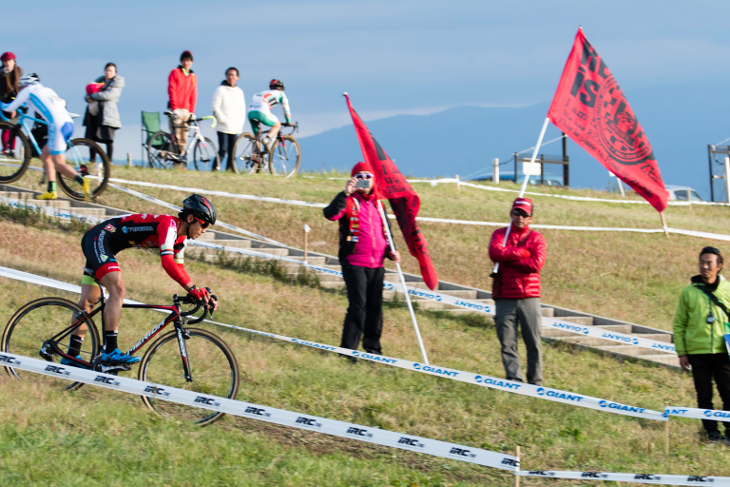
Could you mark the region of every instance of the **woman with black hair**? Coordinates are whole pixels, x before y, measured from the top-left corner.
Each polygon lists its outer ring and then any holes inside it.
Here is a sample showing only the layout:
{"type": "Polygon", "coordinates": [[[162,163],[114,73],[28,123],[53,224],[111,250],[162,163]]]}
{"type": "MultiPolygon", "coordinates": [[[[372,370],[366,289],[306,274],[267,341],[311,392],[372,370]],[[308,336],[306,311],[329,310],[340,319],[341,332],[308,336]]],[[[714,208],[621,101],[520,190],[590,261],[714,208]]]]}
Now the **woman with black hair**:
{"type": "MultiPolygon", "coordinates": [[[[117,103],[120,99],[122,90],[125,85],[124,78],[117,74],[117,68],[115,64],[110,62],[105,65],[104,75],[96,79],[95,83],[105,83],[98,92],[89,94],[84,98],[88,104],[83,124],[86,128],[85,138],[106,144],[107,154],[110,161],[112,160],[114,135],[116,130],[122,127],[117,103]]],[[[91,153],[91,162],[95,161],[95,153],[91,153]]]]}
{"type": "MultiPolygon", "coordinates": [[[[10,103],[15,97],[19,90],[18,81],[23,74],[22,69],[16,64],[16,56],[11,52],[5,52],[0,57],[0,61],[2,61],[2,70],[0,70],[0,102],[5,103],[10,103]]],[[[10,131],[2,130],[2,154],[5,155],[9,151],[14,151],[15,140],[10,141],[10,131]]],[[[13,119],[18,115],[14,112],[3,112],[4,116],[9,119],[13,119]]]]}

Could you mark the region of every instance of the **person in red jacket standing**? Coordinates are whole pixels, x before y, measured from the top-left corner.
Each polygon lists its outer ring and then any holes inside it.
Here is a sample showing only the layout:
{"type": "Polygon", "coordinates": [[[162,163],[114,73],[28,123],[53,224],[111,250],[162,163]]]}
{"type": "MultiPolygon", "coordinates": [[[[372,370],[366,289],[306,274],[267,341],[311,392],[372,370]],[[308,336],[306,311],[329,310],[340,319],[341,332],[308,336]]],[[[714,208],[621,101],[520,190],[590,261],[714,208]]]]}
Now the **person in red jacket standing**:
{"type": "Polygon", "coordinates": [[[168,78],[168,92],[169,98],[168,107],[176,116],[171,120],[174,130],[175,138],[179,147],[180,153],[183,155],[186,147],[188,130],[187,121],[194,115],[197,99],[197,78],[191,68],[193,64],[193,56],[191,52],[187,50],[182,53],[180,60],[180,65],[172,70],[168,78]]]}
{"type": "Polygon", "coordinates": [[[542,385],[541,327],[540,280],[540,272],[546,261],[546,242],[543,235],[530,229],[533,211],[532,201],[527,198],[517,198],[514,202],[510,213],[511,221],[510,233],[505,243],[505,237],[508,227],[497,229],[492,235],[489,246],[489,255],[491,260],[499,264],[499,271],[494,280],[492,296],[496,304],[495,324],[501,345],[501,353],[507,379],[524,382],[517,347],[517,325],[519,321],[527,352],[528,365],[527,372],[527,382],[531,384],[542,385]]]}

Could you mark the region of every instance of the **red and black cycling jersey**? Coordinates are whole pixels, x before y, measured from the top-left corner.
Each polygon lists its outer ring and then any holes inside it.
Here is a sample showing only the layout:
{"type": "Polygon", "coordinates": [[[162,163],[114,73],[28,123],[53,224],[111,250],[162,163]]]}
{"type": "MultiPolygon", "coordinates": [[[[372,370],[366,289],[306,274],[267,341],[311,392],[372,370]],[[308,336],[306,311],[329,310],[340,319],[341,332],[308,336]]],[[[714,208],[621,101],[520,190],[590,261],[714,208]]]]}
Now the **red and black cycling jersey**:
{"type": "Polygon", "coordinates": [[[182,222],[179,218],[167,215],[139,214],[129,214],[107,220],[90,229],[82,240],[82,248],[87,259],[85,271],[100,280],[106,273],[120,270],[115,257],[117,253],[130,247],[159,248],[162,266],[170,277],[184,286],[191,281],[184,268],[184,251],[186,244],[186,236],[177,236],[182,222]]]}

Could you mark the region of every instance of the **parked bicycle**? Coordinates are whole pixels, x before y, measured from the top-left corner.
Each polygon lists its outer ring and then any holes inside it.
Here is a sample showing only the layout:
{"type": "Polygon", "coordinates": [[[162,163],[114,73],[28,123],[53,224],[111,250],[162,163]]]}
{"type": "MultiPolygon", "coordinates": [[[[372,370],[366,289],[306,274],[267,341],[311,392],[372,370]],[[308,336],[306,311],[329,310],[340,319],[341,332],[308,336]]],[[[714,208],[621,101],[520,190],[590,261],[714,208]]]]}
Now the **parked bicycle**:
{"type": "MultiPolygon", "coordinates": [[[[160,337],[150,345],[139,363],[138,379],[141,380],[235,400],[239,386],[239,368],[237,360],[230,348],[222,339],[209,331],[188,326],[202,321],[210,313],[190,294],[181,298],[176,294],[171,305],[123,304],[124,308],[166,310],[170,314],[151,330],[126,353],[134,355],[167,325],[173,322],[174,330],[160,337]],[[199,316],[194,316],[202,307],[204,312],[199,316]]],[[[2,351],[35,358],[39,355],[48,362],[58,363],[64,358],[82,368],[115,374],[123,370],[130,370],[132,365],[102,366],[100,360],[102,345],[99,332],[92,318],[101,312],[103,326],[104,292],[91,312],[81,311],[76,304],[66,299],[54,297],[41,298],[25,305],[16,312],[6,326],[0,345],[2,351]],[[70,335],[76,330],[83,332],[85,327],[86,331],[79,359],[68,354],[67,349],[70,335]]],[[[146,397],[141,397],[145,405],[164,416],[208,425],[225,414],[146,397]]],[[[23,380],[36,380],[52,387],[62,387],[68,390],[78,390],[84,383],[76,382],[69,385],[67,381],[4,367],[10,375],[23,380]]],[[[62,369],[70,365],[58,365],[62,369]]]]}
{"type": "MultiPolygon", "coordinates": [[[[18,110],[18,123],[12,123],[0,112],[0,129],[9,131],[9,140],[2,145],[4,149],[0,154],[0,183],[11,183],[19,179],[25,174],[29,167],[44,166],[38,158],[42,148],[36,139],[35,134],[39,134],[48,124],[46,121],[26,115],[25,110],[18,110]],[[31,124],[35,124],[36,128],[32,129],[31,124]]],[[[95,199],[106,189],[111,171],[111,163],[105,151],[95,142],[89,139],[79,138],[70,141],[65,155],[66,163],[82,176],[92,176],[90,198],[95,199]],[[98,155],[100,161],[95,161],[98,155]]],[[[81,201],[85,199],[83,191],[77,190],[78,186],[73,180],[69,179],[59,172],[57,176],[59,185],[69,197],[81,201]]]]}
{"type": "MultiPolygon", "coordinates": [[[[212,120],[211,129],[217,125],[217,120],[213,115],[200,118],[191,118],[187,121],[189,128],[193,131],[183,152],[177,141],[171,134],[164,131],[155,132],[149,139],[148,149],[148,158],[150,166],[154,168],[167,169],[177,164],[188,165],[188,156],[192,153],[192,162],[196,170],[203,171],[209,171],[220,164],[219,158],[215,144],[208,138],[202,136],[198,121],[212,120]]],[[[172,111],[166,111],[165,115],[169,116],[171,130],[182,127],[173,123],[176,116],[172,111]]]]}
{"type": "Polygon", "coordinates": [[[298,123],[293,124],[282,124],[282,127],[289,127],[293,130],[285,136],[280,132],[269,151],[262,142],[268,131],[259,132],[257,137],[249,133],[243,133],[237,139],[234,145],[234,172],[239,173],[251,174],[264,172],[268,170],[272,175],[288,178],[294,177],[298,171],[301,159],[300,147],[297,140],[291,135],[298,130],[298,123]]]}

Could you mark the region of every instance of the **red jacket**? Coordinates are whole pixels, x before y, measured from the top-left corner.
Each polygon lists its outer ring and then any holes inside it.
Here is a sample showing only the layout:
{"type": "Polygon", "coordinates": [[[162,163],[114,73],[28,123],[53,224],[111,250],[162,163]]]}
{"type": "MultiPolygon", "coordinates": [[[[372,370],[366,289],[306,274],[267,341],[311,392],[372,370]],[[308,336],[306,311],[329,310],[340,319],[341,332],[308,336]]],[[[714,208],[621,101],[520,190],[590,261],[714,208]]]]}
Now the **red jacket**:
{"type": "Polygon", "coordinates": [[[500,264],[499,276],[494,279],[493,288],[493,299],[520,299],[540,297],[540,271],[545,264],[546,256],[546,242],[543,235],[528,228],[519,229],[513,226],[505,246],[504,239],[507,227],[498,229],[492,235],[489,246],[489,255],[491,260],[500,264]]]}
{"type": "Polygon", "coordinates": [[[168,84],[169,106],[170,110],[182,109],[186,109],[194,114],[197,100],[197,78],[192,69],[187,77],[183,72],[179,65],[178,67],[172,70],[168,78],[168,84]]]}

